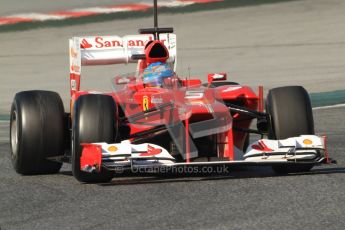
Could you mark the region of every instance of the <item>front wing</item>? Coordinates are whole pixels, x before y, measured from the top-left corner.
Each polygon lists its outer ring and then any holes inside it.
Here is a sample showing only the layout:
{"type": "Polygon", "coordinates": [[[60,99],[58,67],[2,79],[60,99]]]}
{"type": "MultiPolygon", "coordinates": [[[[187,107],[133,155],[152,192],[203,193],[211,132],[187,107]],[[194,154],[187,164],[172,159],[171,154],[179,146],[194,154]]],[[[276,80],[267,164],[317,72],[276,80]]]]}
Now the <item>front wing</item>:
{"type": "Polygon", "coordinates": [[[222,165],[235,166],[267,166],[288,164],[314,164],[329,163],[329,159],[325,142],[325,138],[313,135],[302,135],[304,136],[290,138],[283,140],[274,140],[262,139],[255,142],[250,145],[247,151],[235,160],[230,160],[227,158],[209,158],[203,161],[197,160],[189,162],[176,162],[175,158],[163,147],[151,143],[137,144],[131,144],[129,140],[123,141],[120,143],[111,144],[103,143],[92,143],[82,144],[83,148],[80,164],[81,170],[86,172],[93,173],[99,172],[104,168],[108,170],[123,172],[124,171],[136,171],[139,169],[147,169],[158,170],[162,168],[166,168],[196,166],[218,166],[222,165]]]}

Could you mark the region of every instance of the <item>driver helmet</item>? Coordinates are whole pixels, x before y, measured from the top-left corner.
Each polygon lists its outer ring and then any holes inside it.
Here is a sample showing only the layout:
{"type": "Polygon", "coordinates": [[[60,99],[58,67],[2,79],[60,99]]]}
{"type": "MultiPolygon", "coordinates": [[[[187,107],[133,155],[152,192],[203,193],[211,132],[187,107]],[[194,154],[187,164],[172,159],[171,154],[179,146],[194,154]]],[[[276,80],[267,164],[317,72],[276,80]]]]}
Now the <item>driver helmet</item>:
{"type": "Polygon", "coordinates": [[[156,63],[151,63],[143,72],[143,83],[148,86],[153,87],[162,86],[163,82],[165,78],[169,78],[173,76],[174,74],[173,70],[171,68],[168,64],[160,62],[154,62],[156,63]]]}

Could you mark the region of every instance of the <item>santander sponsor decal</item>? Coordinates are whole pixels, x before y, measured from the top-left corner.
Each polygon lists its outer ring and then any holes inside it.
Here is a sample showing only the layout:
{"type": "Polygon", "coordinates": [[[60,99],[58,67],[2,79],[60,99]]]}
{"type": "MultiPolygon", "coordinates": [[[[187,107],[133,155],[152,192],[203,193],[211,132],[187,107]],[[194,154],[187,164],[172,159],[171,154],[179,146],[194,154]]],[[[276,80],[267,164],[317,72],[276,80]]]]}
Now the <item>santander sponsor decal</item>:
{"type": "Polygon", "coordinates": [[[162,149],[156,148],[152,147],[154,146],[148,145],[147,148],[147,152],[142,153],[138,156],[144,156],[142,157],[148,156],[152,156],[160,154],[162,151],[162,149]]]}
{"type": "Polygon", "coordinates": [[[107,40],[106,38],[100,37],[96,37],[94,38],[95,46],[96,48],[113,47],[123,47],[123,43],[122,40],[114,40],[116,39],[112,40],[113,39],[107,40]]]}
{"type": "MultiPolygon", "coordinates": [[[[82,40],[81,45],[80,45],[82,49],[90,49],[90,48],[94,49],[124,47],[125,40],[120,37],[113,37],[109,36],[105,37],[99,36],[94,36],[96,37],[85,38],[82,40]]],[[[145,39],[135,38],[127,40],[127,46],[130,47],[144,47],[146,43],[153,40],[153,36],[150,36],[145,39]]],[[[161,39],[162,42],[166,42],[166,39],[161,39]]]]}
{"type": "Polygon", "coordinates": [[[80,46],[81,46],[81,48],[85,49],[89,48],[92,48],[92,45],[85,39],[83,39],[80,46]]]}
{"type": "Polygon", "coordinates": [[[265,144],[263,140],[259,140],[258,143],[258,145],[254,144],[251,146],[253,150],[254,149],[260,151],[266,152],[270,152],[274,151],[274,150],[270,148],[265,144]]]}

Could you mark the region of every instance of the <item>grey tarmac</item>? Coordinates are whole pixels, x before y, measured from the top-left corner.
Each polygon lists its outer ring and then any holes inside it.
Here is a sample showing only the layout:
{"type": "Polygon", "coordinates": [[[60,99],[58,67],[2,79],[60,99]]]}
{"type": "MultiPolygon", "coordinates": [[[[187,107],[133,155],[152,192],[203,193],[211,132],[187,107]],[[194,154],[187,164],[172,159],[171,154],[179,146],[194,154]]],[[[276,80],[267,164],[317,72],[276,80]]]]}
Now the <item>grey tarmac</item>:
{"type": "Polygon", "coordinates": [[[226,174],[197,175],[177,175],[173,176],[136,174],[115,177],[110,184],[81,184],[71,175],[70,166],[66,164],[58,175],[22,176],[15,173],[12,168],[9,156],[8,123],[0,122],[0,130],[7,130],[0,133],[0,229],[84,229],[89,228],[112,229],[160,229],[168,227],[172,229],[317,229],[343,229],[345,222],[345,157],[344,153],[345,125],[344,119],[339,119],[345,111],[345,107],[330,108],[314,110],[316,133],[328,136],[329,154],[338,161],[337,165],[315,167],[310,173],[284,176],[276,176],[269,167],[241,168],[226,174]]]}

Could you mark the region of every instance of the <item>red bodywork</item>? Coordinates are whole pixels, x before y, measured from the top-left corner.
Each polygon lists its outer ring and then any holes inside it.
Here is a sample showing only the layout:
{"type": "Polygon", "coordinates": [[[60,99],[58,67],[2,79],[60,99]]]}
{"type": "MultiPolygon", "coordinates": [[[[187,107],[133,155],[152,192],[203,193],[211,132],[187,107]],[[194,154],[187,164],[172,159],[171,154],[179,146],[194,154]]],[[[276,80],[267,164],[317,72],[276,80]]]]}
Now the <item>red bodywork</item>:
{"type": "MultiPolygon", "coordinates": [[[[218,157],[223,158],[234,159],[234,147],[242,150],[248,133],[243,132],[233,131],[232,126],[248,129],[251,123],[252,118],[244,114],[236,113],[231,114],[226,103],[229,103],[242,106],[251,110],[262,110],[262,87],[259,91],[259,97],[254,93],[252,89],[246,86],[234,85],[227,85],[211,88],[203,85],[199,79],[183,79],[176,77],[169,82],[170,87],[160,88],[145,87],[143,83],[139,81],[129,81],[126,85],[126,89],[104,94],[112,96],[119,108],[121,115],[128,119],[120,121],[128,126],[129,132],[127,136],[132,137],[161,125],[167,125],[173,123],[181,122],[185,128],[185,137],[186,162],[190,162],[190,125],[195,123],[212,119],[215,116],[219,118],[223,118],[231,126],[226,131],[218,133],[216,138],[218,153],[218,157]],[[161,105],[172,103],[174,106],[154,112],[154,109],[161,105]],[[132,123],[130,118],[140,113],[145,115],[141,118],[132,123]]],[[[138,63],[140,74],[150,63],[158,61],[163,62],[167,60],[168,56],[168,52],[163,43],[159,41],[151,41],[146,46],[145,53],[146,57],[138,63]],[[150,58],[150,52],[156,46],[161,46],[165,48],[166,55],[159,57],[150,58]]],[[[71,88],[71,112],[75,102],[81,95],[90,94],[90,91],[80,91],[80,75],[71,74],[70,78],[75,81],[76,85],[71,88]]],[[[115,77],[114,84],[120,83],[121,79],[115,77]]],[[[213,81],[226,79],[226,74],[220,73],[225,77],[220,79],[213,79],[213,81]]],[[[209,76],[209,82],[212,81],[212,77],[209,76]]]]}

